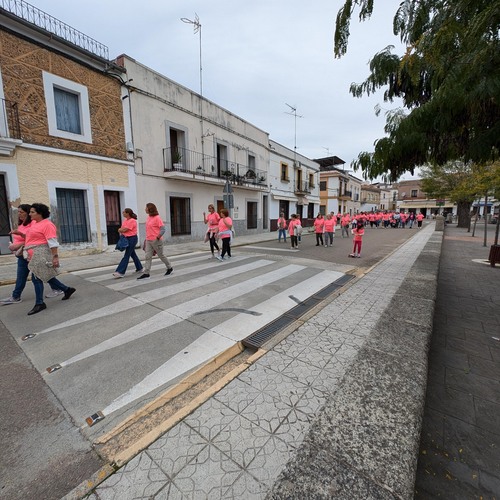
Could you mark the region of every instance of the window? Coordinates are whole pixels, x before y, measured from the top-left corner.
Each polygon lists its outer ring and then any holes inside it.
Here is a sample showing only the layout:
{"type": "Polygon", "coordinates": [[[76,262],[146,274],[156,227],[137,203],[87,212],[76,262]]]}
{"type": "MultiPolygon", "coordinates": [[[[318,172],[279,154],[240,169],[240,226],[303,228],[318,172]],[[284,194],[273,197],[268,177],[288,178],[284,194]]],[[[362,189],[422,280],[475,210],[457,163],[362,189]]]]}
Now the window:
{"type": "Polygon", "coordinates": [[[309,186],[310,188],[314,188],[315,184],[314,183],[314,174],[309,174],[309,186]]]}
{"type": "Polygon", "coordinates": [[[171,236],[190,235],[191,233],[191,225],[190,202],[190,198],[172,197],[171,196],[170,201],[171,236]]]}
{"type": "Polygon", "coordinates": [[[90,242],[90,231],[88,221],[88,211],[86,191],[74,189],[70,189],[56,188],[57,210],[57,219],[60,236],[60,242],[64,244],[90,242]]]}
{"type": "Polygon", "coordinates": [[[47,110],[48,127],[50,135],[81,142],[92,143],[92,139],[90,121],[90,111],[87,87],[71,81],[43,71],[43,81],[47,110]]]}
{"type": "Polygon", "coordinates": [[[285,163],[281,163],[281,181],[285,181],[287,182],[289,181],[288,170],[288,165],[285,163]]]}
{"type": "Polygon", "coordinates": [[[255,172],[256,168],[256,157],[250,154],[248,156],[248,164],[249,170],[251,170],[255,172]]]}
{"type": "Polygon", "coordinates": [[[320,191],[326,191],[327,189],[327,182],[325,181],[320,181],[320,191]]]}
{"type": "Polygon", "coordinates": [[[417,197],[417,194],[418,190],[411,190],[411,197],[417,197]]]}

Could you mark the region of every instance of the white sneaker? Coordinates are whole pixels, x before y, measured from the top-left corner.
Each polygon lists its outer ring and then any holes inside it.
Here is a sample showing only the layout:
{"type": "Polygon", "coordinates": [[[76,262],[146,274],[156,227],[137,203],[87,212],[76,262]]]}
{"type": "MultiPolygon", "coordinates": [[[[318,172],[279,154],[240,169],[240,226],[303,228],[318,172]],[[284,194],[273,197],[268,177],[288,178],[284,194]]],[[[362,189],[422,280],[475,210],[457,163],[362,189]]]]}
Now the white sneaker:
{"type": "Polygon", "coordinates": [[[4,305],[6,305],[18,303],[22,302],[22,300],[21,298],[17,298],[17,299],[11,296],[12,297],[4,298],[6,299],[1,299],[0,302],[1,303],[4,305]]]}
{"type": "Polygon", "coordinates": [[[225,259],[219,255],[215,258],[217,258],[217,260],[221,261],[221,262],[225,259]]]}
{"type": "Polygon", "coordinates": [[[114,272],[113,275],[116,278],[123,278],[124,276],[125,275],[117,272],[114,272]]]}
{"type": "Polygon", "coordinates": [[[65,293],[61,290],[51,289],[51,290],[46,292],[45,295],[46,298],[54,298],[60,295],[64,294],[65,293]]]}

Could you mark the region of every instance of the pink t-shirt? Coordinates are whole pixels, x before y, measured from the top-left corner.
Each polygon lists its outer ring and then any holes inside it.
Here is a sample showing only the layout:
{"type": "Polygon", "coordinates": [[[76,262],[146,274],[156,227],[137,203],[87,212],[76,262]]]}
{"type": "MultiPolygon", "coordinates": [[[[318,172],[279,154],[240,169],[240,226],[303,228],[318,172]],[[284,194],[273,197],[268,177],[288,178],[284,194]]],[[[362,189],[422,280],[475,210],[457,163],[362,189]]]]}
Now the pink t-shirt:
{"type": "Polygon", "coordinates": [[[219,214],[215,212],[211,213],[209,213],[206,217],[208,225],[208,230],[211,232],[215,232],[217,231],[220,218],[219,214]]]}
{"type": "Polygon", "coordinates": [[[122,234],[127,237],[136,236],[138,231],[137,228],[137,220],[131,217],[123,220],[122,224],[121,229],[127,229],[129,230],[123,233],[122,234]]]}
{"type": "Polygon", "coordinates": [[[49,239],[57,237],[56,226],[48,219],[42,219],[40,222],[32,221],[29,231],[26,232],[26,238],[25,242],[26,246],[33,245],[40,245],[47,244],[49,239]]]}
{"type": "Polygon", "coordinates": [[[354,240],[355,241],[361,241],[365,231],[364,228],[360,228],[360,229],[355,228],[354,230],[353,228],[354,240]]]}
{"type": "Polygon", "coordinates": [[[332,217],[332,219],[325,219],[325,225],[324,223],[325,228],[325,232],[334,232],[335,228],[335,221],[332,217]]]}
{"type": "Polygon", "coordinates": [[[325,226],[325,222],[326,222],[324,218],[316,218],[314,222],[315,232],[316,233],[323,233],[325,226]]]}
{"type": "MultiPolygon", "coordinates": [[[[25,235],[34,223],[32,220],[28,225],[19,225],[17,229],[20,232],[25,235]]],[[[25,238],[19,235],[15,234],[12,235],[13,243],[14,244],[25,244],[25,238]]]]}
{"type": "Polygon", "coordinates": [[[294,236],[295,226],[297,226],[301,225],[301,224],[300,220],[296,219],[291,219],[288,228],[290,236],[294,236]]]}
{"type": "Polygon", "coordinates": [[[218,230],[220,234],[221,239],[228,238],[232,237],[231,236],[231,231],[233,220],[229,217],[224,217],[219,220],[218,226],[218,230]],[[223,233],[223,232],[227,232],[228,233],[223,233]]]}
{"type": "Polygon", "coordinates": [[[146,222],[146,240],[155,240],[160,233],[160,229],[164,224],[164,223],[159,215],[153,216],[148,216],[146,222]]]}

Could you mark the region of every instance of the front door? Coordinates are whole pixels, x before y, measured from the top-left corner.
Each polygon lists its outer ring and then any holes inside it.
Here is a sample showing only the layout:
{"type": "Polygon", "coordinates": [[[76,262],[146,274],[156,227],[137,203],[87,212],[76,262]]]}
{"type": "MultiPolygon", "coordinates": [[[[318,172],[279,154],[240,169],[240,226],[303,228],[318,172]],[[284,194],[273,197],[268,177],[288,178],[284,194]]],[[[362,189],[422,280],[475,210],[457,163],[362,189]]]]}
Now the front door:
{"type": "Polygon", "coordinates": [[[115,191],[104,191],[105,211],[106,218],[107,240],[107,245],[115,245],[119,238],[118,230],[121,225],[121,213],[119,192],[115,191]]]}

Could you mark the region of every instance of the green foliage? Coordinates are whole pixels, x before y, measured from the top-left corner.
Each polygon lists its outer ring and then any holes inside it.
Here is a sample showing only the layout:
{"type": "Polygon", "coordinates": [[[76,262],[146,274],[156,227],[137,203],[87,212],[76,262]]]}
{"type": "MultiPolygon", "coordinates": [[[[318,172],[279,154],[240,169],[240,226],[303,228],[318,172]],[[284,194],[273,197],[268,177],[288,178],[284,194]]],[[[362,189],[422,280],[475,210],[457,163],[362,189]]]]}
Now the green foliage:
{"type": "MultiPolygon", "coordinates": [[[[394,98],[401,98],[406,111],[387,114],[386,137],[378,140],[372,153],[362,152],[352,164],[355,169],[361,168],[365,178],[373,178],[383,174],[395,181],[403,173],[425,163],[445,164],[450,161],[459,160],[476,164],[492,164],[500,155],[500,43],[499,39],[500,11],[500,0],[402,0],[394,18],[394,31],[406,45],[406,52],[400,56],[393,54],[394,48],[390,46],[377,53],[370,62],[370,75],[362,84],[351,84],[350,91],[354,97],[362,97],[384,88],[384,101],[392,102],[394,98]]],[[[339,57],[346,53],[349,34],[349,22],[356,6],[360,8],[360,21],[369,18],[373,9],[373,0],[346,0],[337,17],[335,40],[335,56],[339,57]]]]}

